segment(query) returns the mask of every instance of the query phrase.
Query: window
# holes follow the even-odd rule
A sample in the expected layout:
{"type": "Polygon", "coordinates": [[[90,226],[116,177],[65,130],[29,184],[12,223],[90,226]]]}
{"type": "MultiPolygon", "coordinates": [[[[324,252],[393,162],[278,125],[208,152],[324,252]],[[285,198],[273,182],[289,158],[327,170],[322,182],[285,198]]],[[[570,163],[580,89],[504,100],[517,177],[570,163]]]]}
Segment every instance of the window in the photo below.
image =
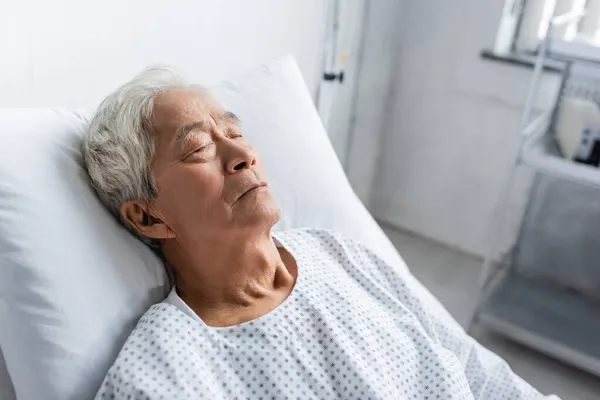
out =
{"type": "Polygon", "coordinates": [[[561,39],[567,42],[578,42],[600,47],[600,0],[507,0],[503,16],[498,41],[504,34],[506,40],[507,35],[512,38],[512,50],[530,52],[536,50],[541,40],[546,37],[551,20],[555,17],[567,14],[571,17],[564,18],[568,22],[552,27],[552,38],[561,39]]]}

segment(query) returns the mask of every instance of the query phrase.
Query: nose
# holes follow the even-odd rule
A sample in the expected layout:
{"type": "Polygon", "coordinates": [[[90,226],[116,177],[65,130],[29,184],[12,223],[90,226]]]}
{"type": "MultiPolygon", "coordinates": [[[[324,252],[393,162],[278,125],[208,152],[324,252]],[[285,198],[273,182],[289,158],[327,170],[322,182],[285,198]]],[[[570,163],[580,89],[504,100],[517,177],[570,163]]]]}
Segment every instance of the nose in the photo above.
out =
{"type": "Polygon", "coordinates": [[[243,145],[236,143],[229,143],[228,157],[225,163],[226,172],[230,174],[234,174],[244,170],[253,167],[256,163],[256,154],[254,150],[251,146],[243,145]]]}

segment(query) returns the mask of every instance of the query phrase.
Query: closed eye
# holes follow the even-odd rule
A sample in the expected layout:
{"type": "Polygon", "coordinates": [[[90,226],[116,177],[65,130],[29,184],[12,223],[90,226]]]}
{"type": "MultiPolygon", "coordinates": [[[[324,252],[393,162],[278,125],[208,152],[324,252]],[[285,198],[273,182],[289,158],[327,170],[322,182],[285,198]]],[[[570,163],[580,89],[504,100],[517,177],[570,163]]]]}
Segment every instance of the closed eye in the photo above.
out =
{"type": "Polygon", "coordinates": [[[215,143],[211,142],[200,147],[187,154],[184,159],[186,159],[193,155],[202,153],[210,149],[214,144],[215,143]]]}
{"type": "Polygon", "coordinates": [[[235,131],[229,131],[226,136],[231,139],[237,139],[245,137],[239,132],[235,131]]]}
{"type": "Polygon", "coordinates": [[[200,152],[206,150],[215,144],[212,142],[207,144],[206,144],[195,150],[194,152],[200,152]]]}

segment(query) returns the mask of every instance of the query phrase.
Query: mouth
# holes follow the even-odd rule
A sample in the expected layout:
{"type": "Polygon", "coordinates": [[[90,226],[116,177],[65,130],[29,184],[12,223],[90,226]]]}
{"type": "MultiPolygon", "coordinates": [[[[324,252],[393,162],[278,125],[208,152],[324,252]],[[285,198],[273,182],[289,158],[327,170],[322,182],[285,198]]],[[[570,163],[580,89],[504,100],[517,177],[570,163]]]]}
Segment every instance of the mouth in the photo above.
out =
{"type": "Polygon", "coordinates": [[[236,202],[250,194],[251,194],[264,189],[268,187],[267,181],[266,183],[264,180],[253,185],[240,196],[236,201],[236,202]]]}

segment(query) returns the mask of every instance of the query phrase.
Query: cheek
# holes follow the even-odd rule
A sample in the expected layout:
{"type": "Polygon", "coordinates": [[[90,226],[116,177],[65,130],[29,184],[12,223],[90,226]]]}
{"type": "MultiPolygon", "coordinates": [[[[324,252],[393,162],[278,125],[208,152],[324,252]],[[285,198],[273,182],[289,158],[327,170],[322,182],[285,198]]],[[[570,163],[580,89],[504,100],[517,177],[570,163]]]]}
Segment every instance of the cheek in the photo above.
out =
{"type": "Polygon", "coordinates": [[[182,168],[163,178],[158,186],[158,191],[157,206],[166,213],[177,218],[181,217],[185,217],[189,218],[193,216],[194,211],[201,212],[211,208],[215,203],[222,202],[223,180],[219,174],[213,173],[207,168],[202,168],[197,167],[182,168]]]}

